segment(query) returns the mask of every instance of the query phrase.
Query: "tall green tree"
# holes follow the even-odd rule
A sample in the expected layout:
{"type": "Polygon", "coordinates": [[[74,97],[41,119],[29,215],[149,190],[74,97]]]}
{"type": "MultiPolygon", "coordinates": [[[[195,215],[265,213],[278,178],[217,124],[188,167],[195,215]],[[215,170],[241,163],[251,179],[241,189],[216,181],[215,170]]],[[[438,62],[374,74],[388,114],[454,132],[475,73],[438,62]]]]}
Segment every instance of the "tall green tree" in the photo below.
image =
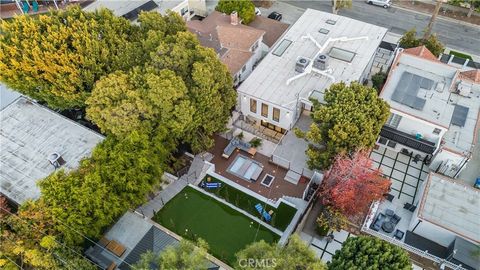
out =
{"type": "Polygon", "coordinates": [[[342,270],[346,269],[359,270],[381,270],[385,269],[406,270],[413,269],[407,252],[398,246],[391,244],[378,238],[367,236],[359,236],[357,237],[351,237],[346,240],[340,250],[337,250],[328,266],[328,270],[342,270]]]}
{"type": "Polygon", "coordinates": [[[156,137],[149,137],[145,132],[134,131],[121,140],[109,137],[95,148],[91,158],[83,160],[77,170],[67,172],[60,170],[39,182],[42,195],[40,200],[45,204],[54,220],[53,229],[61,234],[65,242],[72,245],[79,244],[84,241],[82,234],[94,238],[99,237],[103,229],[113,223],[122,214],[131,207],[135,207],[145,201],[147,195],[160,180],[164,166],[171,150],[164,140],[166,132],[156,137]]]}
{"type": "Polygon", "coordinates": [[[421,38],[417,38],[417,33],[415,28],[414,28],[404,33],[399,42],[400,47],[405,48],[403,49],[411,48],[423,45],[427,47],[428,50],[438,57],[443,52],[445,48],[443,44],[439,41],[437,36],[434,34],[430,34],[427,39],[421,38]]]}
{"type": "Polygon", "coordinates": [[[28,96],[41,101],[47,102],[50,107],[63,109],[74,107],[82,107],[94,84],[100,77],[116,70],[129,68],[136,60],[136,46],[129,40],[137,40],[137,35],[129,21],[121,17],[115,16],[112,12],[105,9],[94,12],[83,12],[80,7],[76,6],[63,11],[53,11],[49,14],[36,16],[22,15],[10,20],[0,20],[0,71],[0,81],[28,96]]]}
{"type": "Polygon", "coordinates": [[[215,9],[216,10],[223,13],[230,14],[234,11],[236,11],[241,19],[243,24],[248,24],[254,20],[256,15],[255,14],[255,7],[254,3],[250,0],[220,0],[217,5],[215,9]]]}
{"type": "Polygon", "coordinates": [[[326,90],[324,99],[325,103],[324,105],[314,100],[314,112],[312,117],[314,121],[307,133],[303,134],[296,129],[297,135],[306,137],[311,143],[306,151],[309,157],[308,164],[310,168],[315,168],[324,169],[329,167],[333,160],[334,156],[340,153],[350,153],[359,148],[369,148],[373,146],[380,132],[381,128],[386,121],[389,115],[389,105],[377,95],[377,91],[373,88],[365,86],[357,82],[352,82],[349,86],[341,82],[332,85],[326,90]]]}
{"type": "Polygon", "coordinates": [[[292,235],[289,240],[289,242],[284,248],[275,243],[269,244],[262,240],[251,244],[236,254],[237,258],[235,269],[251,270],[256,269],[268,269],[272,270],[295,269],[324,270],[326,267],[320,260],[316,258],[312,250],[302,241],[298,235],[292,235]]]}
{"type": "Polygon", "coordinates": [[[344,9],[348,8],[348,9],[352,7],[352,0],[332,0],[332,13],[334,14],[338,14],[338,12],[340,9],[344,9]]]}
{"type": "Polygon", "coordinates": [[[206,258],[208,247],[207,243],[200,238],[196,244],[186,240],[182,240],[177,246],[172,246],[168,247],[159,254],[155,254],[151,252],[148,252],[142,255],[140,261],[132,267],[135,270],[152,270],[150,269],[163,270],[177,269],[180,270],[194,270],[207,269],[208,265],[208,261],[206,258]]]}
{"type": "Polygon", "coordinates": [[[173,72],[167,69],[158,71],[158,75],[154,73],[148,73],[139,68],[135,68],[129,73],[118,71],[100,79],[96,84],[91,96],[87,100],[87,116],[100,127],[103,132],[120,137],[130,133],[134,130],[145,128],[149,130],[161,126],[168,129],[172,137],[181,137],[183,133],[191,124],[195,108],[191,104],[187,95],[187,89],[182,79],[173,72]]]}

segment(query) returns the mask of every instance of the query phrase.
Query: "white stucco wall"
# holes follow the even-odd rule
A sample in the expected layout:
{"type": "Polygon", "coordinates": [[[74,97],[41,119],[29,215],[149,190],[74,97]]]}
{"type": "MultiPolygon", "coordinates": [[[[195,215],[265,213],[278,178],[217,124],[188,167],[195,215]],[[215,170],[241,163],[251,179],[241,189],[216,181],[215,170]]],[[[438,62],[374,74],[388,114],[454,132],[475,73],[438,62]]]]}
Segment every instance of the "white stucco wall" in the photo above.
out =
{"type": "Polygon", "coordinates": [[[428,140],[437,144],[437,147],[439,141],[443,136],[447,130],[447,129],[438,125],[419,119],[415,117],[396,110],[391,108],[392,113],[402,116],[402,118],[397,129],[404,132],[414,135],[418,133],[422,134],[423,139],[428,140]],[[433,133],[433,132],[436,127],[442,131],[437,135],[433,133]]]}
{"type": "Polygon", "coordinates": [[[255,114],[250,111],[250,98],[252,97],[246,95],[240,92],[238,98],[240,99],[241,111],[245,115],[251,116],[257,119],[266,121],[285,129],[290,130],[293,125],[293,111],[289,110],[285,108],[274,105],[266,101],[260,100],[256,98],[257,102],[257,110],[255,114]],[[273,107],[280,109],[280,117],[279,122],[273,121],[273,107]],[[268,104],[268,117],[263,117],[261,114],[261,109],[262,103],[268,104]]]}
{"type": "MultiPolygon", "coordinates": [[[[426,238],[439,244],[447,248],[455,239],[456,235],[449,231],[434,224],[424,220],[423,219],[413,232],[416,234],[426,238]]],[[[411,221],[410,225],[409,230],[412,231],[419,221],[418,217],[414,216],[411,221]]]]}

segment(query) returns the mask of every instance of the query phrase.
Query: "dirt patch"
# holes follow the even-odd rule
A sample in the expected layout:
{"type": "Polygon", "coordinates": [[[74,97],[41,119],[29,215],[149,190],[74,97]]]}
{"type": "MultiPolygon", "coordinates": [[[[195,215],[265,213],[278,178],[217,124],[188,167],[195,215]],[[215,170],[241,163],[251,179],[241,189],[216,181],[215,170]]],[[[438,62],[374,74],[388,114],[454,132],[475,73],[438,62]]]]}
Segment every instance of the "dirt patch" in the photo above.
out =
{"type": "MultiPolygon", "coordinates": [[[[480,17],[474,14],[469,18],[467,17],[468,9],[465,9],[465,11],[459,11],[449,10],[442,6],[439,13],[439,16],[459,20],[470,23],[480,25],[480,17]]],[[[413,10],[425,13],[432,14],[434,10],[435,6],[432,2],[432,4],[419,1],[407,1],[397,0],[393,2],[397,6],[413,10]]]]}

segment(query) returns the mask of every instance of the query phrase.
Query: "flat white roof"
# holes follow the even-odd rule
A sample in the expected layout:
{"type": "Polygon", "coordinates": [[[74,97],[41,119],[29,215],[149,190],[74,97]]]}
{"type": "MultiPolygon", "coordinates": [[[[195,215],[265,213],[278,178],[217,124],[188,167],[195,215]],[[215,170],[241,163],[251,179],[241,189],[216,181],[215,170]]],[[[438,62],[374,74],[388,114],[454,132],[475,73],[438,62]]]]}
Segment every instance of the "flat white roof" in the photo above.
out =
{"type": "Polygon", "coordinates": [[[16,99],[21,96],[21,94],[9,88],[5,85],[1,83],[0,84],[0,110],[1,110],[6,107],[16,99]]]}
{"type": "Polygon", "coordinates": [[[431,172],[427,181],[418,213],[419,218],[421,218],[455,233],[461,237],[467,239],[476,243],[480,243],[480,190],[476,189],[471,186],[464,185],[462,181],[456,181],[450,178],[433,173],[431,172]]]}
{"type": "Polygon", "coordinates": [[[277,42],[248,78],[239,86],[239,92],[274,104],[289,109],[295,108],[297,97],[308,99],[313,90],[322,91],[327,88],[333,83],[342,81],[349,82],[360,79],[375,53],[377,48],[388,29],[345,17],[311,9],[307,9],[302,15],[277,42]],[[354,53],[353,60],[349,63],[329,56],[329,67],[332,71],[328,74],[334,77],[334,82],[326,76],[313,72],[305,76],[292,81],[287,86],[287,80],[299,74],[294,70],[298,57],[306,57],[313,60],[319,50],[319,46],[327,45],[323,52],[328,54],[333,46],[354,53]],[[350,41],[335,41],[327,44],[327,40],[341,37],[352,38],[364,37],[368,39],[362,39],[350,41]],[[278,47],[288,44],[284,40],[292,41],[281,56],[274,55],[278,47]],[[319,32],[322,28],[327,29],[329,33],[323,34],[319,32]],[[334,20],[335,24],[329,24],[326,20],[334,20]],[[310,40],[307,35],[311,36],[315,41],[310,40]]]}
{"type": "Polygon", "coordinates": [[[458,69],[452,66],[405,53],[401,53],[397,60],[397,65],[394,65],[387,82],[380,95],[385,100],[390,104],[391,108],[449,129],[444,136],[445,143],[445,147],[458,152],[465,153],[470,152],[474,142],[475,128],[477,123],[480,106],[480,85],[465,81],[471,88],[469,96],[462,96],[456,93],[457,85],[461,81],[458,77],[458,69]],[[421,109],[415,108],[398,101],[394,97],[396,91],[403,87],[402,80],[405,80],[405,74],[412,74],[418,77],[427,79],[433,82],[431,89],[424,89],[420,88],[416,94],[416,98],[424,100],[424,104],[421,109]],[[465,120],[464,125],[460,126],[452,124],[452,118],[456,105],[460,105],[468,109],[465,120]]]}
{"type": "Polygon", "coordinates": [[[47,158],[54,153],[60,154],[66,163],[60,168],[75,169],[81,159],[90,155],[94,147],[103,140],[103,136],[64,117],[24,97],[20,97],[0,112],[0,192],[16,202],[21,203],[28,199],[34,199],[39,197],[40,191],[36,183],[56,170],[47,158]]]}
{"type": "Polygon", "coordinates": [[[95,1],[84,8],[85,11],[94,11],[101,8],[106,8],[110,10],[117,16],[122,16],[140,6],[150,1],[148,0],[123,1],[117,0],[119,1],[111,0],[97,0],[95,1]]]}

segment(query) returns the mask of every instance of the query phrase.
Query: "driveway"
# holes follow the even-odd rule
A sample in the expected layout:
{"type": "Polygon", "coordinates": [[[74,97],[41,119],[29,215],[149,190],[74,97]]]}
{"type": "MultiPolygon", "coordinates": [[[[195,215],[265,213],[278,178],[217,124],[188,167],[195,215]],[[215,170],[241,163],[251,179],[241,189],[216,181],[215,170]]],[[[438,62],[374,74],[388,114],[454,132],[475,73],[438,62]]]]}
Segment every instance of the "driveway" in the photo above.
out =
{"type": "MultiPolygon", "coordinates": [[[[416,28],[420,32],[425,28],[428,23],[430,16],[408,10],[392,7],[387,10],[380,7],[368,5],[363,1],[354,1],[351,9],[340,10],[339,15],[345,16],[387,28],[390,31],[397,34],[402,34],[412,28],[416,28]]],[[[477,27],[459,23],[439,17],[434,25],[433,32],[437,34],[439,38],[447,47],[476,55],[480,55],[479,36],[480,38],[480,27],[477,27]]],[[[286,5],[281,8],[284,12],[284,17],[287,18],[291,12],[294,16],[301,9],[311,8],[327,12],[331,12],[331,1],[323,1],[315,0],[313,1],[282,1],[286,5]],[[295,8],[290,7],[292,4],[295,8]]],[[[281,6],[281,2],[276,4],[281,6]]]]}

